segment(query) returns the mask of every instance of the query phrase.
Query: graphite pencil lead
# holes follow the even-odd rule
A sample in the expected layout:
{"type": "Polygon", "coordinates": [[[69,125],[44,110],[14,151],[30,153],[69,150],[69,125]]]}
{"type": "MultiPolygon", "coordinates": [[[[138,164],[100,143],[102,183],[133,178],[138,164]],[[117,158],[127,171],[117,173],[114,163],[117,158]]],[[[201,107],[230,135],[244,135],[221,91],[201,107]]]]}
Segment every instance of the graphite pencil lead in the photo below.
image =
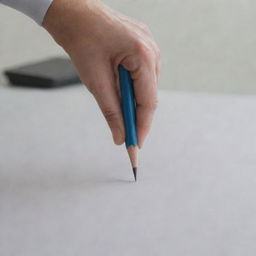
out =
{"type": "Polygon", "coordinates": [[[137,167],[133,168],[133,172],[135,180],[136,182],[137,178],[137,168],[135,168],[137,167]]]}

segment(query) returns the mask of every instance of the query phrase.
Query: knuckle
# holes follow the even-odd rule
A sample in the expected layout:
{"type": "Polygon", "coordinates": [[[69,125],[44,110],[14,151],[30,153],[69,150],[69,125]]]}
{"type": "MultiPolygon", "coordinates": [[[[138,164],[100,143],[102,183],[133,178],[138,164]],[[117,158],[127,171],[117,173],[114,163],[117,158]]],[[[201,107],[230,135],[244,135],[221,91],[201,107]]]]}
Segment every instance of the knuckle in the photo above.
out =
{"type": "Polygon", "coordinates": [[[151,58],[152,56],[152,50],[149,45],[147,45],[143,42],[139,40],[139,41],[136,42],[136,50],[139,56],[145,60],[147,60],[151,58]]]}
{"type": "Polygon", "coordinates": [[[145,107],[148,111],[153,112],[157,109],[158,105],[158,99],[155,99],[149,102],[149,103],[145,105],[145,107]]]}
{"type": "Polygon", "coordinates": [[[143,23],[142,25],[141,25],[143,30],[149,35],[151,36],[152,34],[150,29],[149,26],[143,23]]]}
{"type": "Polygon", "coordinates": [[[162,59],[161,58],[161,53],[159,48],[157,44],[155,44],[157,43],[152,40],[152,44],[155,52],[158,60],[162,59]]]}
{"type": "Polygon", "coordinates": [[[95,82],[97,83],[92,83],[88,86],[88,90],[94,95],[97,95],[103,92],[105,88],[105,84],[101,82],[95,82]]]}
{"type": "Polygon", "coordinates": [[[141,130],[146,132],[149,131],[151,124],[151,122],[145,122],[143,123],[138,123],[137,126],[138,130],[141,130]]]}
{"type": "Polygon", "coordinates": [[[119,118],[119,114],[115,111],[111,109],[105,109],[102,111],[105,118],[108,122],[113,122],[118,120],[119,118]]]}

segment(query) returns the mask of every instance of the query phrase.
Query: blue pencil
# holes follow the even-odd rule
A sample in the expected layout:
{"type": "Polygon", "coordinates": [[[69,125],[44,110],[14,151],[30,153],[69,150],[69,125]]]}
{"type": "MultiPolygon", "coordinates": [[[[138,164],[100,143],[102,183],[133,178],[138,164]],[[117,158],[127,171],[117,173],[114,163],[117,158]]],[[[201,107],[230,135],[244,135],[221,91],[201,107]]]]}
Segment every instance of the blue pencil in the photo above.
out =
{"type": "Polygon", "coordinates": [[[118,66],[120,85],[122,110],[124,122],[126,136],[125,137],[125,142],[133,170],[134,177],[136,182],[137,177],[138,157],[138,143],[136,125],[136,102],[134,94],[133,83],[129,72],[122,66],[118,66]]]}

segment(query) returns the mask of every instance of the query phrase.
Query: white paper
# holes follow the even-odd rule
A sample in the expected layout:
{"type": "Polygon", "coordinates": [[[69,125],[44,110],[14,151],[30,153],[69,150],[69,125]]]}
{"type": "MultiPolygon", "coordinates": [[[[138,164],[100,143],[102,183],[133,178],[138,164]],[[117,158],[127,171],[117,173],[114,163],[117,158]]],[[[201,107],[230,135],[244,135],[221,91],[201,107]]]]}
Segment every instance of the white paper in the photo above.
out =
{"type": "Polygon", "coordinates": [[[140,153],[140,165],[137,184],[133,182],[133,175],[124,146],[118,147],[113,145],[110,133],[92,96],[81,87],[47,91],[39,90],[1,89],[0,98],[0,255],[7,256],[68,256],[72,255],[109,256],[170,256],[227,256],[256,255],[256,209],[255,205],[256,179],[256,97],[173,93],[161,92],[159,106],[151,133],[144,148],[140,153]]]}

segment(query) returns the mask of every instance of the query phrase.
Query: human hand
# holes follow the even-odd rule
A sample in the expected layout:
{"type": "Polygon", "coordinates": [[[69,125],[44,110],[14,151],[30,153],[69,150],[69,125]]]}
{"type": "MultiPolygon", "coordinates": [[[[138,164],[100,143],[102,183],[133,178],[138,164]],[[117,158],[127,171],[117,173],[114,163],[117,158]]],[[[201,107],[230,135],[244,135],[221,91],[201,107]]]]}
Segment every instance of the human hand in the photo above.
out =
{"type": "Polygon", "coordinates": [[[125,139],[125,133],[120,102],[119,90],[118,65],[123,65],[126,69],[130,71],[134,84],[134,88],[136,100],[137,128],[139,147],[142,147],[144,140],[150,129],[154,111],[157,105],[157,84],[160,68],[160,52],[152,37],[150,30],[144,24],[129,18],[110,8],[100,1],[96,0],[54,0],[47,12],[43,22],[43,25],[59,45],[61,45],[71,58],[77,69],[80,77],[83,82],[94,96],[100,108],[108,123],[113,135],[114,142],[119,145],[123,143],[125,139]]]}

